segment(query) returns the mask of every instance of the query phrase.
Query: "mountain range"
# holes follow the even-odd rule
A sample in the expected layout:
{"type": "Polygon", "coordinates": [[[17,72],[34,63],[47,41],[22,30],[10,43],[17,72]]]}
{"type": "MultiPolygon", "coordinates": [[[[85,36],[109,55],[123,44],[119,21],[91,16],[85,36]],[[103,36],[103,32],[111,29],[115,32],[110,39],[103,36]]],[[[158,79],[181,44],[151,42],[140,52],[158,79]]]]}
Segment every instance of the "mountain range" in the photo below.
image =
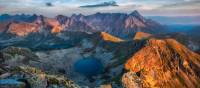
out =
{"type": "Polygon", "coordinates": [[[15,34],[21,36],[23,36],[33,32],[37,32],[45,30],[48,30],[54,33],[56,33],[62,31],[72,31],[93,32],[98,32],[96,31],[102,32],[106,32],[116,36],[124,38],[128,38],[133,37],[134,33],[138,32],[139,31],[151,33],[158,33],[164,30],[160,24],[156,22],[149,19],[147,19],[140,15],[138,11],[133,11],[133,12],[129,14],[121,13],[98,13],[86,16],[85,16],[81,14],[77,15],[75,14],[70,17],[59,15],[54,18],[50,18],[42,16],[34,15],[23,15],[25,14],[19,15],[15,15],[11,16],[7,14],[2,15],[0,16],[1,20],[0,19],[1,24],[0,26],[1,31],[5,31],[6,33],[10,33],[15,34]],[[30,30],[25,30],[27,29],[32,29],[30,30]]]}
{"type": "Polygon", "coordinates": [[[199,27],[197,27],[187,34],[184,32],[178,33],[169,31],[162,25],[150,19],[147,19],[141,15],[140,15],[138,11],[134,11],[130,14],[120,13],[98,13],[86,16],[81,14],[77,15],[75,14],[70,17],[61,15],[56,16],[55,18],[51,18],[40,15],[11,15],[5,14],[0,16],[0,86],[4,88],[79,88],[157,88],[199,88],[200,78],[200,46],[200,42],[197,36],[198,36],[199,27]]]}

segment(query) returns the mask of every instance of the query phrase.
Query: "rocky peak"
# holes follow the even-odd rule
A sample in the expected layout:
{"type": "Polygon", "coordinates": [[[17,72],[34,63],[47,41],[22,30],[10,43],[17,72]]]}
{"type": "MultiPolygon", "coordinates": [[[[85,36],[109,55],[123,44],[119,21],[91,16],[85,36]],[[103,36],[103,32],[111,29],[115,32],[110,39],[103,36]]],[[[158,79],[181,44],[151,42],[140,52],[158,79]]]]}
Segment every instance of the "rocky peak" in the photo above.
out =
{"type": "Polygon", "coordinates": [[[136,10],[132,12],[128,15],[135,16],[141,16],[141,14],[136,10]]]}
{"type": "Polygon", "coordinates": [[[83,16],[85,15],[81,14],[76,15],[78,14],[74,14],[69,18],[76,20],[76,21],[80,21],[85,17],[83,16]]]}
{"type": "Polygon", "coordinates": [[[60,24],[64,24],[69,18],[63,15],[59,15],[55,17],[59,22],[60,24]]]}
{"type": "Polygon", "coordinates": [[[125,28],[128,28],[126,29],[131,28],[143,28],[147,26],[145,23],[146,21],[144,17],[137,11],[136,10],[134,11],[128,15],[128,16],[125,21],[125,28]]]}
{"type": "Polygon", "coordinates": [[[140,21],[145,22],[145,18],[136,10],[134,11],[133,12],[129,14],[129,16],[133,16],[139,19],[140,21]]]}
{"type": "Polygon", "coordinates": [[[42,25],[44,24],[44,19],[45,17],[41,15],[37,16],[39,15],[35,15],[31,16],[35,18],[36,19],[32,22],[34,23],[42,25]]]}
{"type": "Polygon", "coordinates": [[[122,81],[127,88],[133,88],[129,86],[136,83],[138,88],[139,87],[176,87],[180,88],[181,87],[191,88],[199,87],[200,78],[199,80],[200,74],[199,76],[200,68],[200,55],[197,54],[191,51],[184,46],[177,42],[176,40],[170,39],[159,40],[155,39],[150,39],[149,41],[148,39],[146,46],[136,53],[135,52],[134,56],[129,59],[125,65],[125,68],[131,71],[123,75],[122,81]],[[129,80],[133,77],[135,77],[139,80],[135,81],[132,81],[132,83],[127,82],[127,80],[129,80]],[[131,72],[136,74],[134,74],[130,75],[131,72]],[[126,77],[131,77],[129,78],[126,77]]]}

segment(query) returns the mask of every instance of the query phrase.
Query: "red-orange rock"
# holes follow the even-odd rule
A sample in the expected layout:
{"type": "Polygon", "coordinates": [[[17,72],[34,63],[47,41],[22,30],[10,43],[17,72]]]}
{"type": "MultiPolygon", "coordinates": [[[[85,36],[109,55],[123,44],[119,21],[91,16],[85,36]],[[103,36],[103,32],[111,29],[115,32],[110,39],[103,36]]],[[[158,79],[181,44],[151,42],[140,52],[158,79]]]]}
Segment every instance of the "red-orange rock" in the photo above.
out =
{"type": "Polygon", "coordinates": [[[52,27],[51,32],[53,33],[57,33],[61,32],[63,28],[62,27],[60,23],[59,24],[58,20],[51,18],[46,18],[44,21],[46,24],[47,25],[52,27]]]}
{"type": "Polygon", "coordinates": [[[53,33],[58,33],[62,31],[62,27],[58,25],[59,26],[54,26],[52,30],[50,31],[53,33]]]}
{"type": "MultiPolygon", "coordinates": [[[[137,75],[141,81],[141,82],[140,86],[146,88],[162,87],[167,88],[196,88],[200,87],[199,82],[200,84],[200,78],[199,80],[200,74],[199,75],[200,69],[200,55],[197,54],[191,51],[184,46],[179,43],[175,40],[171,39],[160,40],[154,39],[150,39],[149,41],[148,39],[146,46],[141,49],[141,50],[134,54],[134,56],[129,59],[125,65],[125,69],[129,70],[132,72],[139,74],[140,75],[137,75]]],[[[125,79],[131,79],[129,78],[125,78],[128,76],[123,76],[123,83],[127,85],[125,86],[128,88],[135,88],[133,87],[129,87],[125,79]]],[[[129,75],[129,77],[134,77],[134,75],[129,75]]],[[[126,73],[125,75],[129,74],[130,73],[126,73]]],[[[134,81],[131,83],[135,83],[134,81]]]]}
{"type": "Polygon", "coordinates": [[[25,23],[11,23],[9,27],[8,32],[13,33],[11,34],[15,34],[19,36],[24,36],[32,32],[38,32],[39,30],[39,26],[37,24],[31,23],[27,23],[23,22],[25,23]]]}
{"type": "Polygon", "coordinates": [[[137,32],[135,35],[134,40],[138,40],[150,38],[152,35],[148,33],[141,32],[137,32]]]}
{"type": "Polygon", "coordinates": [[[111,35],[105,32],[101,32],[101,36],[103,40],[107,41],[116,42],[120,42],[125,41],[121,39],[111,35]]]}

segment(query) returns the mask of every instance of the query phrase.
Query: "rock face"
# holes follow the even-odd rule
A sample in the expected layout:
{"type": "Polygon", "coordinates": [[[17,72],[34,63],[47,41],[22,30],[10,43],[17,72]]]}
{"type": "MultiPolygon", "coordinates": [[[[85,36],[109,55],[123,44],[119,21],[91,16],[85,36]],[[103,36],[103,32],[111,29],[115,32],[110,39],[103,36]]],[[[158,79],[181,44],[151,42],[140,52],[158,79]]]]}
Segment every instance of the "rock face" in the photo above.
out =
{"type": "Polygon", "coordinates": [[[141,28],[145,28],[147,26],[145,22],[146,21],[145,18],[140,15],[138,11],[135,11],[131,13],[125,21],[125,28],[134,28],[136,27],[141,28]]]}
{"type": "Polygon", "coordinates": [[[9,26],[9,28],[7,32],[18,35],[19,36],[24,36],[30,34],[28,33],[38,32],[39,30],[39,26],[37,24],[31,23],[11,23],[9,26]]]}
{"type": "Polygon", "coordinates": [[[173,87],[182,88],[198,88],[199,86],[200,78],[199,80],[200,74],[199,75],[200,69],[200,55],[197,54],[191,51],[176,41],[172,39],[159,40],[155,39],[151,39],[147,41],[147,43],[144,48],[141,49],[141,50],[134,54],[134,56],[129,59],[125,65],[125,69],[129,70],[131,71],[125,74],[124,75],[122,79],[124,85],[128,88],[133,88],[129,85],[135,85],[140,88],[142,87],[146,88],[147,87],[153,88],[154,87],[168,87],[175,88],[173,87]],[[139,79],[139,81],[133,80],[131,82],[127,80],[135,79],[132,77],[135,77],[139,79]],[[135,73],[136,74],[131,74],[131,72],[135,73]]]}

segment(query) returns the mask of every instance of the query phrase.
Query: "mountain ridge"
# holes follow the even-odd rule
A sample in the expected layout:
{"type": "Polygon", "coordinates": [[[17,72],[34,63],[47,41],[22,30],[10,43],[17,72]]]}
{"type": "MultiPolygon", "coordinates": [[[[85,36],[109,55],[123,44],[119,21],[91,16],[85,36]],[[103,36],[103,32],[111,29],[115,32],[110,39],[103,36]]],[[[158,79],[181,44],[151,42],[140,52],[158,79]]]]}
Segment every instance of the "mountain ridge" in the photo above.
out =
{"type": "MultiPolygon", "coordinates": [[[[123,13],[98,13],[90,15],[85,16],[81,14],[77,15],[75,14],[70,17],[59,15],[54,18],[50,18],[40,15],[35,15],[37,14],[31,15],[23,15],[25,14],[19,15],[12,15],[14,16],[8,15],[4,15],[0,16],[0,18],[2,18],[1,22],[6,23],[4,22],[10,23],[14,22],[21,23],[21,22],[32,23],[38,24],[39,28],[40,26],[43,31],[43,29],[50,30],[50,31],[58,33],[62,31],[74,31],[91,32],[95,32],[97,31],[102,32],[106,32],[115,36],[123,38],[128,38],[133,36],[134,34],[135,33],[139,31],[145,32],[154,33],[162,32],[164,29],[160,24],[156,22],[145,18],[137,11],[133,11],[133,12],[129,14],[123,13]]],[[[5,27],[2,27],[1,30],[5,29],[5,27]]]]}
{"type": "Polygon", "coordinates": [[[183,87],[190,88],[190,87],[194,88],[199,87],[199,81],[200,83],[199,74],[200,70],[198,70],[200,67],[200,55],[197,54],[191,51],[184,46],[173,39],[166,39],[162,40],[156,39],[149,39],[146,45],[142,48],[129,59],[125,65],[125,69],[130,70],[130,71],[123,76],[122,80],[127,88],[132,88],[131,86],[135,85],[137,87],[164,87],[162,86],[169,87],[183,87]],[[132,78],[127,78],[127,76],[131,77],[135,77],[132,79],[136,80],[131,83],[126,81],[131,79],[132,78]],[[135,75],[131,73],[136,73],[136,75],[135,75]],[[141,80],[138,83],[137,80],[141,80]]]}

